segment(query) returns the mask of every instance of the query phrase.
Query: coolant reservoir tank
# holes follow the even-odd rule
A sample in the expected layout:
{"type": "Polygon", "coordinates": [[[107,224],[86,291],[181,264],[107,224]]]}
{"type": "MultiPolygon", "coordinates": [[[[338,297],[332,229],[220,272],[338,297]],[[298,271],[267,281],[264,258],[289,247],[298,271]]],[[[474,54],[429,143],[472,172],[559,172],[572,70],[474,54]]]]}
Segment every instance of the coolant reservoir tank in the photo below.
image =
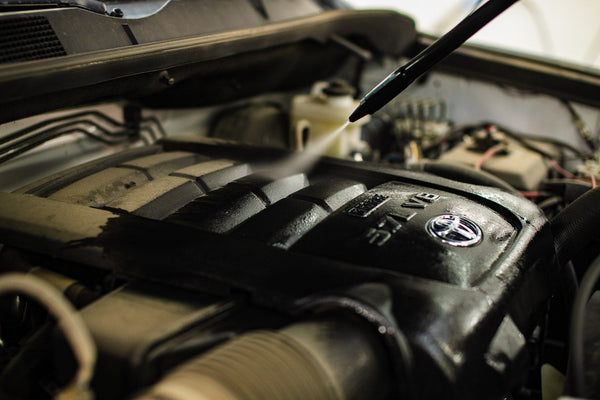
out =
{"type": "MultiPolygon", "coordinates": [[[[293,98],[291,110],[291,142],[294,149],[302,150],[308,145],[317,143],[326,140],[328,136],[333,135],[346,123],[351,112],[358,106],[359,102],[353,99],[354,88],[342,81],[335,81],[331,82],[315,82],[309,95],[298,95],[293,98]]],[[[367,122],[369,118],[364,118],[354,123],[348,124],[344,129],[323,152],[324,155],[341,158],[347,157],[354,151],[361,150],[360,126],[367,122]]]]}

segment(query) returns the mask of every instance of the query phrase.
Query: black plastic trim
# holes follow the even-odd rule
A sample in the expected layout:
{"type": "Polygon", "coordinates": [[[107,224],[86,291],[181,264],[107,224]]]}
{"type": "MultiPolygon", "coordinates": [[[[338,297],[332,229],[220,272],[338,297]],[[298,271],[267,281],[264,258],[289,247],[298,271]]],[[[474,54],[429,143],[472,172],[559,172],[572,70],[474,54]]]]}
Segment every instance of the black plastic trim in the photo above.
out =
{"type": "MultiPolygon", "coordinates": [[[[70,55],[49,60],[10,64],[0,67],[0,91],[3,95],[0,101],[0,122],[11,120],[48,109],[56,103],[40,96],[54,93],[66,95],[68,90],[79,90],[68,94],[75,104],[98,100],[103,93],[99,85],[128,78],[127,85],[119,85],[106,92],[114,96],[124,95],[125,90],[119,86],[127,86],[127,93],[148,92],[148,81],[143,79],[130,79],[149,73],[190,65],[195,65],[253,51],[264,50],[284,45],[308,41],[327,44],[333,34],[350,38],[359,37],[367,40],[377,51],[391,55],[400,55],[416,38],[413,21],[402,15],[388,11],[370,11],[336,10],[312,16],[243,29],[166,41],[70,55]],[[22,110],[24,104],[31,108],[28,112],[22,110]],[[38,104],[37,109],[29,103],[38,104]]],[[[165,89],[164,85],[156,85],[151,90],[158,91],[165,89]]],[[[195,73],[202,74],[203,70],[199,68],[195,73]]],[[[63,103],[55,107],[67,105],[63,103]]]]}

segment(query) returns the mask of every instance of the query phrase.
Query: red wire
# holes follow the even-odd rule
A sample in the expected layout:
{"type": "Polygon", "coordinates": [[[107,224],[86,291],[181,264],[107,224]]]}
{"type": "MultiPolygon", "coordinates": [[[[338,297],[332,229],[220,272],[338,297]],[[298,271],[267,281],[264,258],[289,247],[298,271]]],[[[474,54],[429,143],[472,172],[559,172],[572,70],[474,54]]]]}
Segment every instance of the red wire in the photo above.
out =
{"type": "Polygon", "coordinates": [[[521,195],[527,198],[537,198],[540,196],[539,192],[531,191],[523,191],[519,192],[521,195]]]}
{"type": "Polygon", "coordinates": [[[555,160],[551,159],[549,161],[550,166],[554,169],[560,174],[570,179],[579,179],[577,176],[566,170],[561,167],[555,160]]]}
{"type": "MultiPolygon", "coordinates": [[[[588,179],[583,177],[579,177],[564,169],[554,160],[549,160],[549,162],[550,166],[554,169],[560,174],[570,179],[578,180],[583,181],[588,181],[588,179]]],[[[592,188],[596,188],[597,186],[596,178],[594,174],[590,173],[588,178],[591,183],[592,188]]]]}
{"type": "MultiPolygon", "coordinates": [[[[504,148],[504,144],[497,144],[486,151],[477,161],[474,166],[475,170],[480,171],[482,168],[483,164],[504,148]]],[[[569,179],[580,180],[588,181],[587,179],[577,176],[563,168],[559,165],[557,161],[552,159],[548,159],[549,164],[555,171],[569,179]]],[[[535,198],[539,197],[539,192],[520,192],[524,197],[529,198],[535,198]]],[[[592,188],[597,188],[597,183],[596,178],[594,174],[590,172],[589,177],[592,188]]]]}
{"type": "Polygon", "coordinates": [[[499,144],[490,148],[479,158],[475,164],[474,168],[479,171],[480,171],[484,163],[487,161],[497,153],[505,148],[503,144],[499,144]]]}

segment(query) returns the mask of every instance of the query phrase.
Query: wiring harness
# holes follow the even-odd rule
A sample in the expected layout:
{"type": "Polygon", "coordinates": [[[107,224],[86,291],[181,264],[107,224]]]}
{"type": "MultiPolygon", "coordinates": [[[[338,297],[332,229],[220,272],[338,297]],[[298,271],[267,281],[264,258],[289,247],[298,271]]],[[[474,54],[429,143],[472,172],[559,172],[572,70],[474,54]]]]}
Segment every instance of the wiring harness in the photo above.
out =
{"type": "Polygon", "coordinates": [[[66,115],[44,120],[0,138],[0,164],[38,147],[47,142],[62,136],[74,134],[81,134],[90,139],[110,146],[133,141],[142,140],[147,145],[167,136],[159,120],[154,117],[141,118],[141,112],[134,113],[130,121],[120,122],[100,111],[90,110],[66,115]]]}

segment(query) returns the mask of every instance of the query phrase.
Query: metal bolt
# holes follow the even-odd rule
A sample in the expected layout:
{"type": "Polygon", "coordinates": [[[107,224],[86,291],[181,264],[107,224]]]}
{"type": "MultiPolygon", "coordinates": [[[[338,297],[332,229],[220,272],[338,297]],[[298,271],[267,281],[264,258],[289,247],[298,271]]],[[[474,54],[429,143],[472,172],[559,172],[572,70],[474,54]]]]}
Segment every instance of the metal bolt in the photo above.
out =
{"type": "Polygon", "coordinates": [[[166,71],[162,71],[159,76],[159,80],[164,84],[168,86],[170,86],[174,85],[175,81],[175,79],[169,75],[168,71],[164,70],[166,71]]]}

